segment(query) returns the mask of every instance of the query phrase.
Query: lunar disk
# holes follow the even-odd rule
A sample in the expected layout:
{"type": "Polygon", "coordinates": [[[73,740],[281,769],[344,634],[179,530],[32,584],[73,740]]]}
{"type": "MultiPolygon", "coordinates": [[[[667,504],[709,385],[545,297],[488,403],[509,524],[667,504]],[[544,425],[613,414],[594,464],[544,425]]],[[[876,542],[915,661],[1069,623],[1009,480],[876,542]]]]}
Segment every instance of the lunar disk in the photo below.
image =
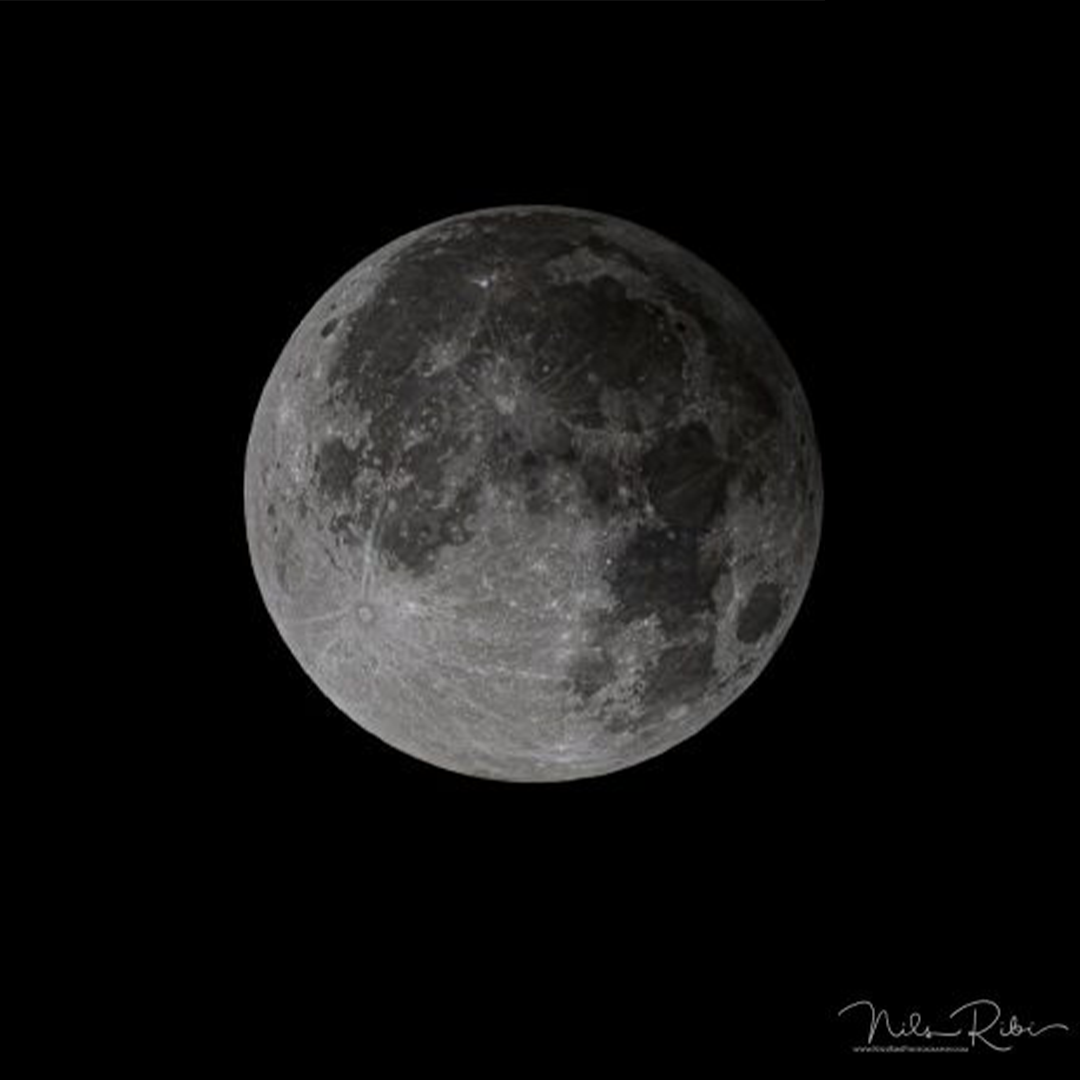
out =
{"type": "Polygon", "coordinates": [[[320,298],[287,344],[258,403],[246,461],[245,496],[249,546],[263,598],[289,648],[324,693],[364,729],[417,758],[464,774],[515,781],[554,781],[607,773],[655,756],[703,728],[739,697],[773,655],[802,601],[816,556],[823,512],[820,459],[808,405],[794,370],[769,328],[733,285],[688,251],[641,227],[597,213],[543,206],[500,208],[465,214],[418,229],[369,256],[320,298]]]}

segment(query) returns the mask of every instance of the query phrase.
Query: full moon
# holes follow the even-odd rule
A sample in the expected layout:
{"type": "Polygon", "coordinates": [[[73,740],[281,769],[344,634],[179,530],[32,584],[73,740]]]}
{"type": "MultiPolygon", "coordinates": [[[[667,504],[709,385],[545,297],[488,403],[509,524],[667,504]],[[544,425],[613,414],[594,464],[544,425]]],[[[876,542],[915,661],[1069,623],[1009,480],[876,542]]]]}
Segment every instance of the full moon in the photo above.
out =
{"type": "Polygon", "coordinates": [[[614,772],[660,754],[719,718],[761,672],[791,625],[807,589],[819,543],[823,502],[820,458],[809,408],[793,366],[761,317],[723,276],[685,249],[642,227],[602,214],[558,207],[520,206],[471,212],[420,228],[370,255],[322,295],[288,341],[257,404],[245,468],[245,512],[251,556],[262,597],[284,641],[317,687],[363,729],[414,757],[461,774],[510,781],[559,781],[614,772]]]}

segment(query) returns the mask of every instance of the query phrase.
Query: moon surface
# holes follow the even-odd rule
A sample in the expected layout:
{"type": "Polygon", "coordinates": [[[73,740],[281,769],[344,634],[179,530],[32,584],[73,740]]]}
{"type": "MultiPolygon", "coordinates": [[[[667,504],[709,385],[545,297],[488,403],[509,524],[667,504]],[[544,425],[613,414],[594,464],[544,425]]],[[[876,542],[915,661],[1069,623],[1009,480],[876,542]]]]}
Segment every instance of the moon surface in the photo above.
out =
{"type": "Polygon", "coordinates": [[[648,759],[681,742],[719,716],[760,673],[790,626],[805,593],[818,549],[822,512],[821,466],[810,411],[795,371],[773,334],[739,291],[700,259],[653,232],[607,215],[558,207],[522,206],[468,213],[418,229],[369,256],[319,299],[287,344],[258,403],[245,464],[245,509],[252,562],[265,603],[288,646],[318,687],[362,728],[419,759],[463,774],[514,781],[556,781],[609,773],[648,759]]]}

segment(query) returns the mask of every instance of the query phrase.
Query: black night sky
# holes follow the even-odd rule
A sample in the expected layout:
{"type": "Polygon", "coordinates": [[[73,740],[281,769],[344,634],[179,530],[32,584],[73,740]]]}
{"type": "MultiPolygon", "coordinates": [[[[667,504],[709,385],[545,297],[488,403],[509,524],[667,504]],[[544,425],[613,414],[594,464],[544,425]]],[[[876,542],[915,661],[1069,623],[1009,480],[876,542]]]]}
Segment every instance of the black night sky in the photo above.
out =
{"type": "MultiPolygon", "coordinates": [[[[724,1068],[849,1062],[864,1021],[836,1013],[858,999],[937,1022],[973,998],[991,998],[1024,1023],[1069,1022],[1074,1047],[1080,1011],[1062,987],[1077,968],[1069,876],[1075,771],[1065,736],[1074,710],[1051,674],[1069,669],[1066,643],[1051,623],[1071,556],[1061,548],[1065,416],[1054,384],[1030,379],[1033,328],[1011,320],[1022,300],[997,270],[1014,242],[1005,202],[987,195],[976,118],[962,146],[914,116],[903,94],[840,78],[832,46],[745,40],[735,28],[685,29],[715,45],[708,60],[663,32],[554,33],[521,17],[513,29],[477,33],[455,62],[422,55],[374,26],[326,38],[318,55],[258,59],[213,49],[193,69],[164,76],[148,55],[70,122],[90,161],[76,199],[154,316],[141,322],[139,402],[151,387],[162,408],[124,410],[131,422],[185,433],[160,456],[134,456],[131,469],[149,482],[142,511],[172,523],[153,558],[174,596],[152,654],[171,671],[164,688],[149,663],[132,676],[155,704],[134,741],[145,848],[176,862],[175,927],[207,965],[204,993],[235,1002],[236,1030],[272,1042],[310,1009],[324,1025],[373,1043],[390,1033],[402,1064],[433,1050],[449,1072],[474,1059],[573,1068],[656,1062],[672,1078],[724,1068]],[[281,348],[317,297],[365,255],[411,229],[461,211],[518,202],[597,209],[647,226],[703,256],[750,298],[785,347],[807,392],[822,451],[825,503],[820,555],[805,603],[781,649],[746,694],[708,729],[660,757],[616,775],[559,785],[515,785],[466,779],[415,761],[364,734],[311,685],[268,619],[249,562],[241,499],[245,447],[254,407],[281,348]]],[[[1053,1032],[996,1057],[1040,1063],[1054,1058],[1053,1032]]]]}

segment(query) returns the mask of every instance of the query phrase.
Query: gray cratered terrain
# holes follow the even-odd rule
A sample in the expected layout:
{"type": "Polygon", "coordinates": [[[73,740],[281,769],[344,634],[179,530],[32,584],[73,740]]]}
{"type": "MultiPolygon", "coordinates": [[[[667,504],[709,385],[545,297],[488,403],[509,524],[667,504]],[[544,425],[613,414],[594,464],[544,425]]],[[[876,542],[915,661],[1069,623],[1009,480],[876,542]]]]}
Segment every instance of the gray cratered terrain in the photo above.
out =
{"type": "Polygon", "coordinates": [[[469,775],[524,781],[562,780],[611,772],[654,756],[702,728],[734,701],[772,656],[801,603],[817,552],[822,512],[821,467],[809,409],[793,368],[762,319],[727,281],[689,252],[638,226],[600,214],[553,207],[507,207],[467,214],[421,228],[371,255],[321,298],[286,345],[260,400],[248,448],[245,490],[249,542],[262,595],[290,649],[326,695],[367,731],[418,758],[469,775]]]}

